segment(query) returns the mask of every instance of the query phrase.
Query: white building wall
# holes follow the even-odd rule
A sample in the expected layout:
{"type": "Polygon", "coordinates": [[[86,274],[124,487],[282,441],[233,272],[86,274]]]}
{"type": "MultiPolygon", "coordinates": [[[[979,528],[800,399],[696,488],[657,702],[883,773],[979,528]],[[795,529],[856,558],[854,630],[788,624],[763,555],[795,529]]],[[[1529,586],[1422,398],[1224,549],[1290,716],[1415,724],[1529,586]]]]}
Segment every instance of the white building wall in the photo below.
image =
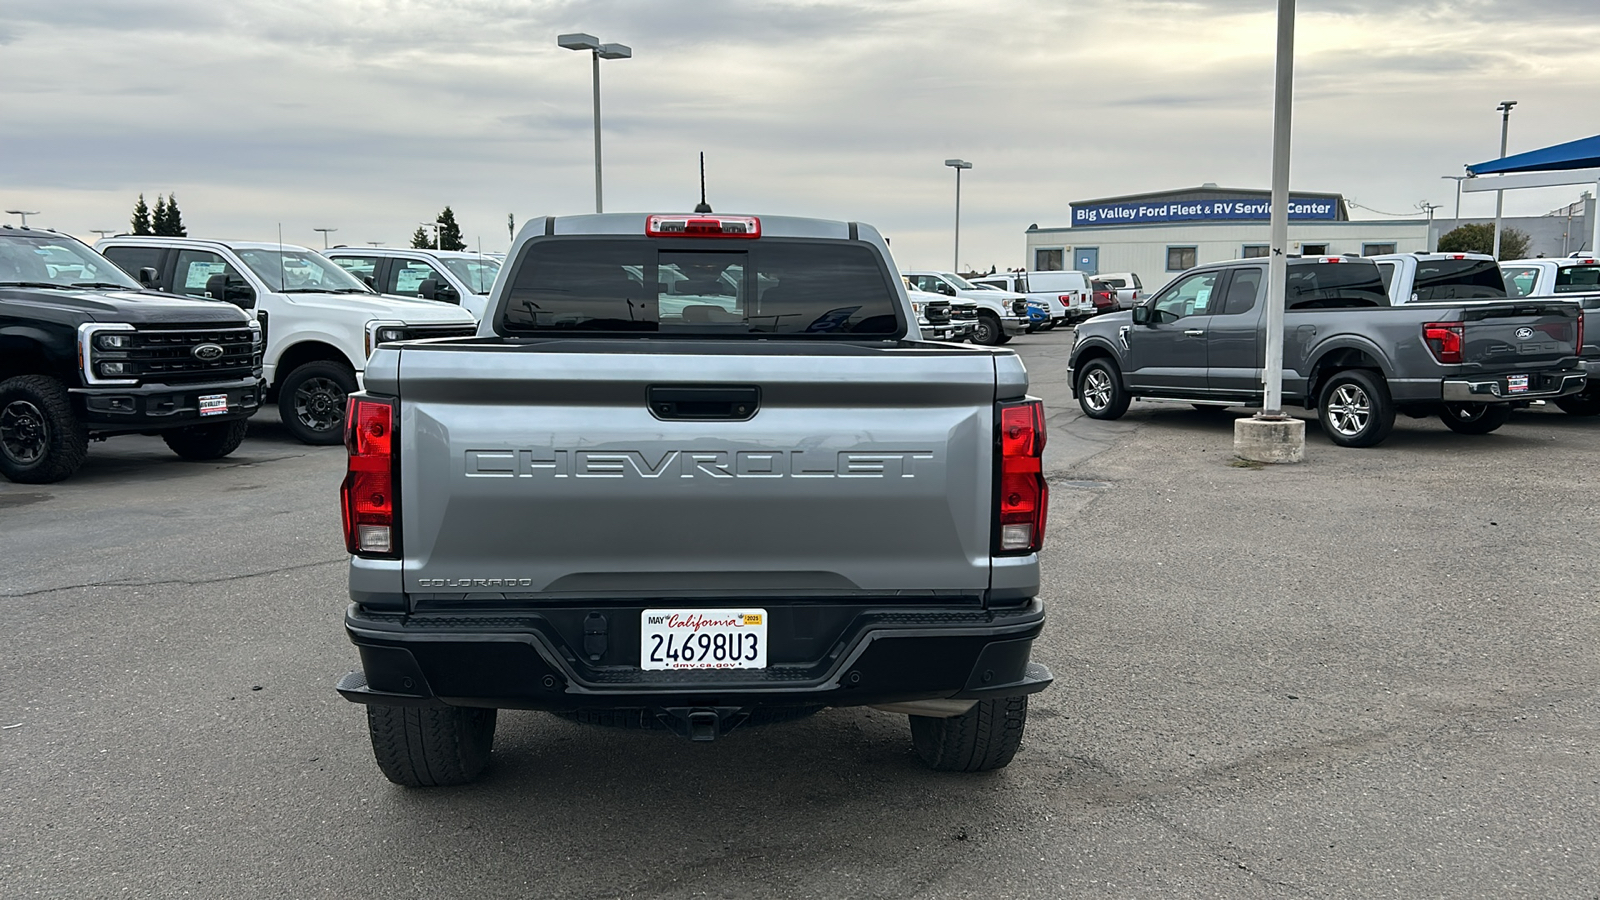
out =
{"type": "MultiPolygon", "coordinates": [[[[1025,265],[1034,270],[1037,250],[1062,248],[1066,268],[1072,268],[1076,249],[1098,247],[1098,272],[1136,272],[1147,293],[1159,288],[1180,272],[1166,269],[1169,247],[1196,247],[1195,265],[1241,258],[1246,245],[1266,245],[1269,241],[1270,223],[1217,223],[1190,222],[1169,224],[1037,229],[1026,232],[1025,265]]],[[[1299,253],[1304,244],[1326,244],[1329,254],[1362,253],[1366,244],[1395,244],[1395,252],[1415,252],[1428,250],[1428,223],[1424,220],[1326,222],[1291,223],[1289,231],[1291,253],[1299,253]]]]}

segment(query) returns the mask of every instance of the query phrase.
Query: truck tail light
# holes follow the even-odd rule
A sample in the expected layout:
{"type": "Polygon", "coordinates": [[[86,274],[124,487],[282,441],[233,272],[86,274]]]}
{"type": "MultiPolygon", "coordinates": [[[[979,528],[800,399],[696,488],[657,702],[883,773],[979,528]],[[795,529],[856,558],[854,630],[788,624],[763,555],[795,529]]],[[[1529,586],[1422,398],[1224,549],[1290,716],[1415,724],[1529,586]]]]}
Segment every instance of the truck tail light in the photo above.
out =
{"type": "Polygon", "coordinates": [[[649,215],[646,224],[647,237],[711,237],[752,239],[761,237],[759,217],[746,216],[693,215],[649,215]]]}
{"type": "Polygon", "coordinates": [[[1048,502],[1048,488],[1042,472],[1042,456],[1047,436],[1042,402],[1037,399],[998,405],[999,431],[999,473],[996,504],[996,554],[1017,555],[1036,552],[1041,549],[1045,531],[1048,502]]]}
{"type": "Polygon", "coordinates": [[[348,552],[366,557],[398,558],[400,553],[399,522],[397,514],[398,458],[394,441],[394,401],[355,395],[348,398],[345,441],[348,453],[347,474],[341,486],[342,518],[348,552]]]}
{"type": "Polygon", "coordinates": [[[1462,349],[1464,329],[1461,323],[1428,323],[1423,326],[1423,335],[1425,342],[1438,362],[1442,364],[1459,364],[1463,362],[1462,349]]]}

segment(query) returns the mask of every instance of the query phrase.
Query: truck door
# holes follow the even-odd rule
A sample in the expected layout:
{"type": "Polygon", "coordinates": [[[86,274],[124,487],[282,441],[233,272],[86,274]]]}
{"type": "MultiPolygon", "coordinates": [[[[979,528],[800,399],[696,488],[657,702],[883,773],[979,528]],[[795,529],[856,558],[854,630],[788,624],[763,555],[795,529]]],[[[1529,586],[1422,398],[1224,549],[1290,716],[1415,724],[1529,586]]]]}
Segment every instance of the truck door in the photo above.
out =
{"type": "Polygon", "coordinates": [[[1263,266],[1233,269],[1222,292],[1223,299],[1211,317],[1206,336],[1209,389],[1218,394],[1255,396],[1261,389],[1261,327],[1266,271],[1263,266]]]}
{"type": "Polygon", "coordinates": [[[1202,396],[1208,393],[1206,335],[1212,312],[1211,304],[1223,270],[1197,272],[1181,278],[1162,291],[1152,302],[1150,324],[1132,326],[1128,334],[1129,366],[1124,379],[1135,394],[1142,390],[1184,396],[1202,396]]]}

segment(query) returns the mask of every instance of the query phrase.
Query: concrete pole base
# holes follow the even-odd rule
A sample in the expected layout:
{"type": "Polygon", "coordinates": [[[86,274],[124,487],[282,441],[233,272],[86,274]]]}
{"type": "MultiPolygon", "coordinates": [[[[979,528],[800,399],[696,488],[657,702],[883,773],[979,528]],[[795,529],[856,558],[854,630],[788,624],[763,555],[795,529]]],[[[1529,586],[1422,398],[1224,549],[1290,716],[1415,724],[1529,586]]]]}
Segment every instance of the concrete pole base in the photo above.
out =
{"type": "Polygon", "coordinates": [[[1272,464],[1300,463],[1304,460],[1305,438],[1305,421],[1287,416],[1275,417],[1255,416],[1235,419],[1234,452],[1238,458],[1249,461],[1272,464]]]}

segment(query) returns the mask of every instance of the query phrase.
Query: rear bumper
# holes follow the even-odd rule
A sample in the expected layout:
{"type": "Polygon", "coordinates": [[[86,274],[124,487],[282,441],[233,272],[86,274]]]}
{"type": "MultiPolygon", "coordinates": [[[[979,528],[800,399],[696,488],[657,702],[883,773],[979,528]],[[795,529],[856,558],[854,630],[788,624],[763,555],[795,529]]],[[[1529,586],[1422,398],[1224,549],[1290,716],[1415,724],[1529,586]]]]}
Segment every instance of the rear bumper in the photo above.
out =
{"type": "Polygon", "coordinates": [[[1442,386],[1442,401],[1447,402],[1503,402],[1553,398],[1582,392],[1588,375],[1583,370],[1564,370],[1555,372],[1539,373],[1530,376],[1528,390],[1512,393],[1506,377],[1485,377],[1469,379],[1446,379],[1442,386]]]}
{"type": "Polygon", "coordinates": [[[249,417],[259,410],[264,389],[262,379],[251,377],[227,381],[188,385],[109,386],[71,389],[83,420],[91,432],[138,432],[222,422],[249,417]],[[226,396],[226,412],[201,417],[199,409],[200,397],[226,396]]]}
{"type": "Polygon", "coordinates": [[[640,606],[403,614],[373,612],[352,604],[346,612],[347,633],[362,655],[362,671],[344,677],[336,689],[352,702],[407,706],[467,706],[548,710],[719,707],[748,709],[765,706],[855,706],[938,699],[972,700],[1038,692],[1052,683],[1049,669],[1031,661],[1031,645],[1044,626],[1043,604],[1035,599],[1020,607],[1001,609],[821,607],[811,604],[766,604],[771,619],[769,667],[759,670],[642,671],[638,666],[640,606]],[[599,614],[607,621],[606,641],[591,643],[584,623],[599,614]]]}

